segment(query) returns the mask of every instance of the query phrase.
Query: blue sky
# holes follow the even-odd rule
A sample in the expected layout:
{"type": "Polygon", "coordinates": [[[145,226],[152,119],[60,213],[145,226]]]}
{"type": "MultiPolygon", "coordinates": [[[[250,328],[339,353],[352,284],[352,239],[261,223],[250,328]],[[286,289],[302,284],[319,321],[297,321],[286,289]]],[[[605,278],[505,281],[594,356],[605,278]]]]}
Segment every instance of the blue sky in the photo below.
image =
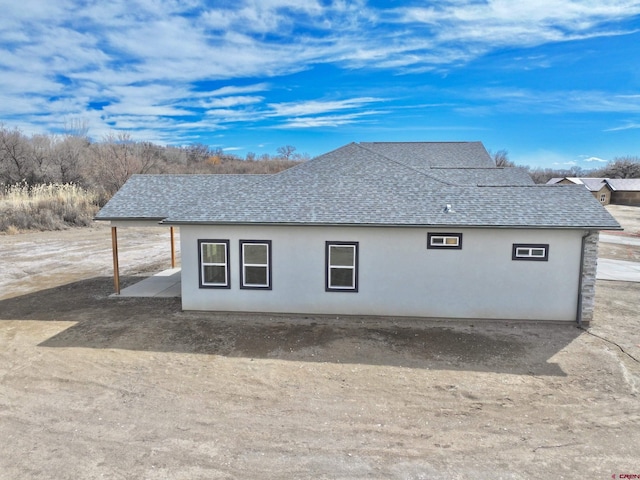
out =
{"type": "Polygon", "coordinates": [[[289,144],[312,157],[353,141],[432,141],[481,140],[489,150],[506,149],[514,162],[534,166],[591,168],[617,156],[640,155],[640,1],[622,0],[450,1],[242,0],[0,0],[0,122],[28,133],[58,133],[74,122],[87,122],[90,136],[97,140],[112,131],[129,131],[134,139],[179,145],[200,142],[244,156],[249,152],[274,154],[278,146],[289,144]]]}

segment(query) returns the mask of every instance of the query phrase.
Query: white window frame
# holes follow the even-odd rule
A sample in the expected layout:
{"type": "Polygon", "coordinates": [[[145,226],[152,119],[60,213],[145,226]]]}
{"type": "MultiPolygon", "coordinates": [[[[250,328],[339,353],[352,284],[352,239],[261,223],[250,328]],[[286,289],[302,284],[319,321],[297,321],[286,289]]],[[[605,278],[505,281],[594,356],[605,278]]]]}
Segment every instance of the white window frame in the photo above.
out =
{"type": "Polygon", "coordinates": [[[347,242],[327,241],[325,249],[325,262],[326,266],[325,275],[325,290],[328,292],[342,291],[343,292],[358,292],[358,275],[359,253],[359,242],[347,242]],[[338,247],[340,248],[349,247],[353,249],[353,265],[331,265],[331,251],[333,247],[338,247]],[[331,273],[333,269],[349,269],[352,271],[351,280],[352,278],[351,286],[331,285],[331,273]]]}
{"type": "Polygon", "coordinates": [[[229,240],[198,240],[199,270],[199,288],[230,288],[230,276],[229,253],[229,240]],[[203,249],[205,245],[223,245],[225,249],[225,262],[204,262],[203,249]],[[205,282],[205,266],[223,266],[225,273],[225,282],[221,283],[205,282]]]}
{"type": "Polygon", "coordinates": [[[241,279],[240,284],[240,289],[271,289],[271,240],[240,240],[240,275],[241,279]],[[267,249],[267,262],[264,264],[245,263],[245,245],[264,245],[267,249]],[[246,267],[266,267],[266,284],[250,284],[245,282],[246,274],[246,267]]]}
{"type": "Polygon", "coordinates": [[[600,196],[600,201],[601,203],[605,203],[606,201],[606,193],[602,193],[600,196]]]}
{"type": "Polygon", "coordinates": [[[427,233],[427,249],[462,249],[462,233],[427,233]],[[455,240],[455,243],[449,243],[450,240],[455,240]]]}
{"type": "Polygon", "coordinates": [[[548,261],[549,249],[549,244],[513,244],[512,255],[512,260],[539,261],[548,261]],[[536,251],[542,251],[542,254],[536,253],[536,251]]]}

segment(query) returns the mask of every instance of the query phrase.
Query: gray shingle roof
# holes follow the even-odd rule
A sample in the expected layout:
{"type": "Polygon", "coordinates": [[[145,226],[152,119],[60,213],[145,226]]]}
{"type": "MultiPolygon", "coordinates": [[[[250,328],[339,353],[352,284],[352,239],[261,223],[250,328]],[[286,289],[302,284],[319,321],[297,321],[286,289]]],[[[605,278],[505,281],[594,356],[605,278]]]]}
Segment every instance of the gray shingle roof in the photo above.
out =
{"type": "Polygon", "coordinates": [[[603,186],[607,185],[614,191],[640,191],[640,179],[618,179],[608,178],[586,177],[565,177],[561,178],[554,178],[548,181],[548,184],[560,182],[565,179],[575,184],[583,184],[591,191],[599,191],[603,186]]]}
{"type": "Polygon", "coordinates": [[[495,164],[481,142],[361,142],[360,146],[413,168],[423,170],[433,167],[453,167],[457,168],[472,167],[480,168],[495,167],[495,164]]]}
{"type": "Polygon", "coordinates": [[[548,181],[547,184],[556,184],[565,180],[570,182],[574,184],[583,185],[591,192],[597,192],[606,185],[606,178],[586,177],[581,178],[579,177],[564,177],[560,178],[553,178],[548,181]]]}
{"type": "Polygon", "coordinates": [[[463,168],[459,169],[453,168],[443,168],[435,167],[428,171],[430,175],[441,180],[452,184],[463,185],[498,186],[533,185],[534,183],[527,171],[522,168],[513,168],[509,167],[501,168],[463,168]]]}
{"type": "Polygon", "coordinates": [[[275,175],[245,177],[218,175],[187,179],[183,175],[174,182],[170,177],[160,181],[149,176],[134,176],[99,213],[97,219],[136,218],[136,213],[151,218],[161,218],[164,211],[165,223],[174,224],[202,223],[257,224],[451,226],[593,228],[619,228],[618,224],[582,185],[533,185],[513,169],[497,169],[473,164],[477,158],[486,165],[482,155],[476,155],[477,144],[454,143],[438,145],[430,144],[412,144],[405,150],[398,144],[358,144],[353,143],[275,175]],[[409,160],[409,152],[438,152],[448,159],[409,160]],[[467,168],[460,170],[452,169],[454,154],[457,149],[467,153],[465,161],[467,168]],[[176,190],[163,200],[163,192],[170,188],[176,190]],[[444,213],[446,204],[450,204],[454,212],[444,213]]]}
{"type": "Polygon", "coordinates": [[[580,179],[587,189],[592,192],[597,192],[601,189],[606,186],[605,178],[582,178],[580,179]]]}
{"type": "Polygon", "coordinates": [[[95,219],[102,220],[162,220],[175,211],[186,208],[197,199],[211,195],[227,197],[232,196],[234,192],[251,184],[259,179],[260,175],[228,175],[133,175],[99,212],[95,219]]]}
{"type": "Polygon", "coordinates": [[[640,179],[607,179],[607,183],[611,186],[612,190],[617,191],[640,191],[640,179]]]}

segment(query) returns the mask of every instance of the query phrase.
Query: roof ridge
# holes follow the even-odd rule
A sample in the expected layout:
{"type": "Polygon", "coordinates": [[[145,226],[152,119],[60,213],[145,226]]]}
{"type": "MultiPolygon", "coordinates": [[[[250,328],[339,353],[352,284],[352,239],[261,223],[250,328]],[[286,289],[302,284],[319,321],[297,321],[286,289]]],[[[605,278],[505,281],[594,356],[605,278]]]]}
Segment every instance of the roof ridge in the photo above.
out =
{"type": "Polygon", "coordinates": [[[430,166],[429,168],[433,170],[489,170],[493,171],[498,170],[525,168],[526,167],[515,166],[517,167],[502,167],[494,166],[490,167],[488,166],[484,167],[480,166],[465,166],[461,167],[439,166],[430,166]]]}
{"type": "Polygon", "coordinates": [[[359,143],[382,144],[445,144],[458,143],[462,144],[479,143],[483,143],[480,141],[473,140],[475,141],[382,141],[362,142],[359,143]]]}
{"type": "MultiPolygon", "coordinates": [[[[391,158],[379,152],[370,149],[364,146],[360,143],[354,144],[365,150],[376,155],[377,155],[406,168],[438,182],[446,185],[459,187],[470,186],[468,185],[462,184],[446,181],[438,177],[417,169],[402,162],[391,158]]],[[[403,142],[376,142],[379,143],[405,143],[403,142]]],[[[414,142],[417,143],[427,143],[425,142],[414,142]]],[[[377,143],[375,142],[365,142],[368,143],[377,143]]],[[[434,143],[443,143],[441,142],[431,142],[434,143]]]]}

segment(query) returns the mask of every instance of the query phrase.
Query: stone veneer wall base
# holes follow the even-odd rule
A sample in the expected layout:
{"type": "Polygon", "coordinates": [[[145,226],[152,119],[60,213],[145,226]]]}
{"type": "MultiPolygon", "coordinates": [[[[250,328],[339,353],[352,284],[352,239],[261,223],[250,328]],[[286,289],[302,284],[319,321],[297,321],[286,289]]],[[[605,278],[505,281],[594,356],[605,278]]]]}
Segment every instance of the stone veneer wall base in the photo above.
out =
{"type": "Polygon", "coordinates": [[[582,280],[581,278],[582,296],[579,323],[589,323],[593,318],[595,303],[595,293],[599,232],[590,231],[586,237],[584,243],[584,247],[582,269],[582,280]]]}

